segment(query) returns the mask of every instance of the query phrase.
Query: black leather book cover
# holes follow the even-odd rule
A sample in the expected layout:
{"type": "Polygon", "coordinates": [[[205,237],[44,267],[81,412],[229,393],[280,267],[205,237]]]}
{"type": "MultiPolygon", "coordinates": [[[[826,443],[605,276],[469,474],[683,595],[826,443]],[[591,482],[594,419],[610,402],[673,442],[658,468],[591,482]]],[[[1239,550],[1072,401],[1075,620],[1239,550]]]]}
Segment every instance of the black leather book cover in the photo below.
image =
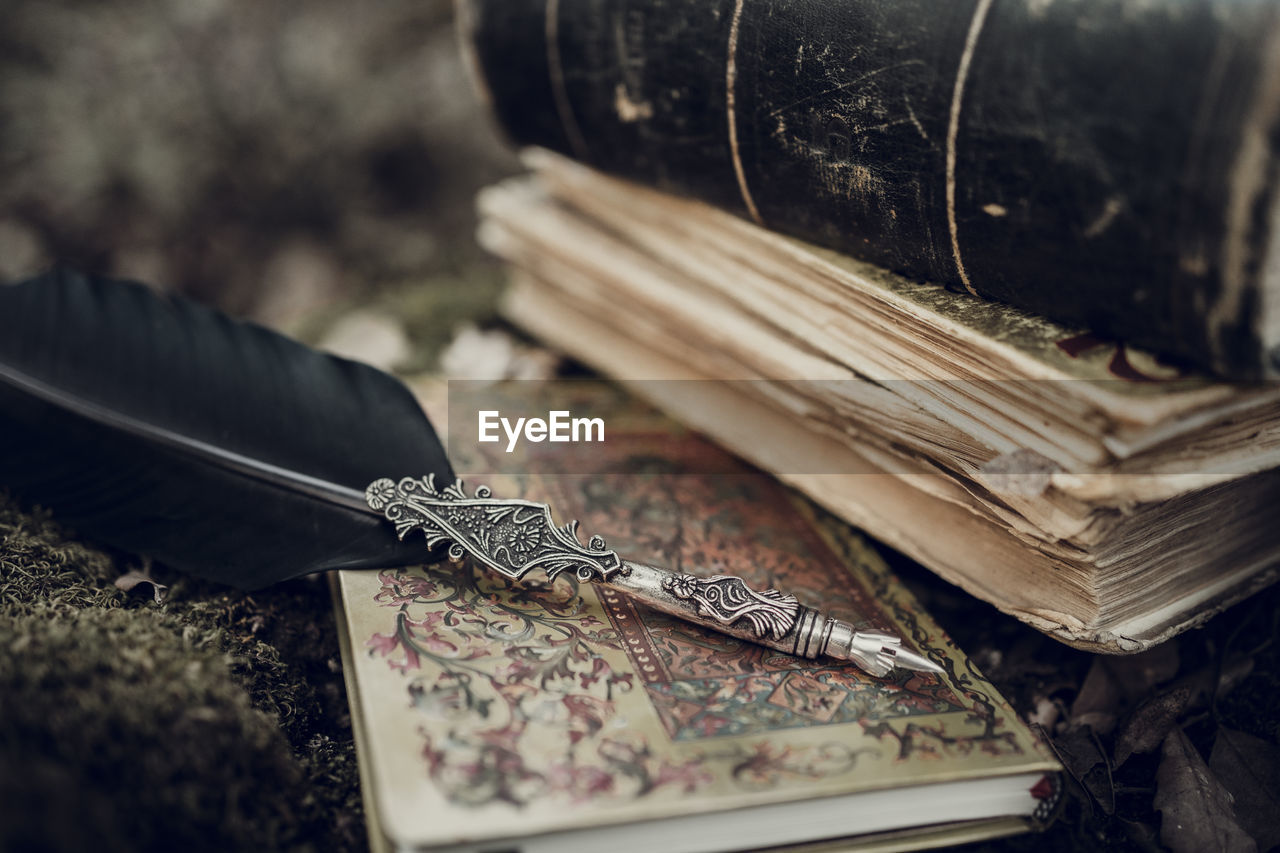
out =
{"type": "Polygon", "coordinates": [[[1243,378],[1274,370],[1262,316],[1268,264],[1276,278],[1280,208],[1280,5],[1264,0],[846,0],[464,0],[466,25],[500,120],[516,143],[550,147],[609,172],[726,207],[763,225],[821,243],[910,276],[990,296],[1156,350],[1227,376],[1243,378]]]}

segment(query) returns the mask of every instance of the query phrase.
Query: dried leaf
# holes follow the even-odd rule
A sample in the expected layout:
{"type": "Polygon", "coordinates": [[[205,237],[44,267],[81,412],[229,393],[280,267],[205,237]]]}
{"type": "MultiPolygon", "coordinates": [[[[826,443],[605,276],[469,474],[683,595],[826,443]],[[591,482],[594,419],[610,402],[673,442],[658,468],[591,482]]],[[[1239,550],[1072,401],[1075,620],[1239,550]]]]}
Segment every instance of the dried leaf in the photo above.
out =
{"type": "Polygon", "coordinates": [[[1114,786],[1107,757],[1096,736],[1088,727],[1078,726],[1053,739],[1052,743],[1059,758],[1070,774],[1093,798],[1106,814],[1114,813],[1114,786]]]}
{"type": "Polygon", "coordinates": [[[1161,746],[1192,698],[1192,690],[1186,687],[1179,687],[1164,693],[1160,694],[1139,705],[1118,734],[1115,744],[1115,766],[1120,767],[1131,755],[1150,752],[1161,746]]]}
{"type": "Polygon", "coordinates": [[[1120,710],[1122,698],[1122,690],[1101,657],[1096,657],[1071,707],[1070,716],[1071,724],[1088,726],[1100,734],[1108,734],[1114,729],[1120,710]]]}
{"type": "Polygon", "coordinates": [[[1224,662],[1213,661],[1179,678],[1173,685],[1179,687],[1185,687],[1191,691],[1191,697],[1187,709],[1204,707],[1216,699],[1221,699],[1246,678],[1253,668],[1252,657],[1234,657],[1224,662]]]}
{"type": "Polygon", "coordinates": [[[1162,813],[1161,840],[1175,853],[1201,853],[1205,851],[1228,851],[1232,853],[1256,853],[1258,846],[1236,820],[1231,796],[1210,769],[1181,729],[1174,729],[1164,740],[1161,760],[1156,776],[1157,789],[1153,807],[1162,813]]]}
{"type": "Polygon", "coordinates": [[[1248,677],[1253,671],[1256,663],[1252,657],[1233,658],[1223,665],[1217,682],[1215,698],[1219,699],[1223,698],[1248,677]]]}
{"type": "Polygon", "coordinates": [[[1131,843],[1140,850],[1150,853],[1163,853],[1164,848],[1159,842],[1158,832],[1153,826],[1141,821],[1134,821],[1120,818],[1119,823],[1124,829],[1126,835],[1131,843]]]}
{"type": "Polygon", "coordinates": [[[1209,766],[1235,801],[1235,813],[1240,824],[1256,841],[1260,849],[1267,850],[1280,844],[1280,747],[1263,739],[1226,727],[1220,727],[1210,757],[1209,766]]]}
{"type": "Polygon", "coordinates": [[[114,585],[127,593],[142,584],[150,584],[153,598],[157,604],[163,603],[168,586],[155,581],[146,571],[132,570],[114,580],[114,585]]]}
{"type": "Polygon", "coordinates": [[[1138,654],[1107,658],[1105,664],[1119,687],[1131,701],[1149,694],[1153,688],[1175,677],[1180,669],[1180,658],[1178,641],[1174,639],[1158,645],[1138,654]]]}

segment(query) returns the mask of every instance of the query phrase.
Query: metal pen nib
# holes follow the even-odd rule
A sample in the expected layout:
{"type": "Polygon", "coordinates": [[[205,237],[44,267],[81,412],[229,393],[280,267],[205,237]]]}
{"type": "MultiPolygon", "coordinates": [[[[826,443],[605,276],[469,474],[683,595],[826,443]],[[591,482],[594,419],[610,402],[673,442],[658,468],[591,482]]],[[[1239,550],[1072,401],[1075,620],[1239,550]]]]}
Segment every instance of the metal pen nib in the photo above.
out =
{"type": "Polygon", "coordinates": [[[895,667],[938,674],[945,674],[945,669],[935,662],[917,653],[899,646],[892,653],[893,660],[895,667]]]}
{"type": "Polygon", "coordinates": [[[656,609],[739,638],[810,659],[824,656],[850,661],[879,678],[898,668],[933,673],[945,671],[936,663],[902,646],[901,637],[878,631],[865,631],[799,603],[795,596],[773,589],[755,590],[738,576],[677,574],[654,566],[622,560],[599,536],[593,536],[585,547],[578,541],[576,520],[562,527],[554,526],[548,505],[519,499],[495,499],[484,485],[468,497],[461,481],[439,489],[430,475],[423,479],[377,480],[366,489],[367,505],[395,523],[400,539],[414,530],[423,530],[428,546],[448,541],[450,557],[460,559],[467,556],[507,577],[518,579],[538,568],[552,578],[570,570],[579,580],[613,588],[656,609]]]}
{"type": "Polygon", "coordinates": [[[826,656],[852,662],[871,674],[882,678],[897,668],[939,673],[944,669],[922,656],[902,647],[900,637],[879,631],[857,630],[853,625],[800,604],[794,596],[772,589],[754,590],[737,576],[717,575],[706,577],[673,573],[655,566],[623,561],[623,571],[606,581],[607,585],[657,609],[736,637],[810,659],[826,656]]]}

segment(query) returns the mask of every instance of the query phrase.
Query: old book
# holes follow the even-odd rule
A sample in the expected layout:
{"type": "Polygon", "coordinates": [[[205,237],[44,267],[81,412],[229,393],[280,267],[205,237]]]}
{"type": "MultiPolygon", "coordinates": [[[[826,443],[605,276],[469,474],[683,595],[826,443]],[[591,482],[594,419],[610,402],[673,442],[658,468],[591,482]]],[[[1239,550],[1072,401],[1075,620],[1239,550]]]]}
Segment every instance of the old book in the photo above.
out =
{"type": "Polygon", "coordinates": [[[507,301],[507,314],[539,336],[615,378],[850,520],[982,598],[1074,645],[1104,651],[1137,651],[1195,624],[1276,577],[1280,543],[1266,519],[1280,488],[1280,397],[1272,385],[1234,386],[1170,368],[1132,346],[1105,341],[1013,308],[915,283],[871,265],[758,228],[717,209],[623,182],[546,153],[531,155],[538,177],[513,181],[482,194],[482,242],[510,261],[518,275],[507,301]]]}
{"type": "Polygon", "coordinates": [[[1264,1],[1107,0],[1082,2],[961,0],[794,0],[687,2],[660,0],[459,0],[464,36],[498,118],[516,143],[552,148],[607,172],[699,199],[911,277],[990,296],[1240,378],[1276,372],[1280,335],[1280,194],[1280,6],[1264,1]]]}
{"type": "MultiPolygon", "coordinates": [[[[900,632],[913,647],[946,665],[945,677],[904,672],[880,681],[851,668],[798,659],[676,621],[564,575],[553,584],[531,577],[517,583],[447,564],[384,572],[339,572],[334,583],[366,804],[375,849],[576,853],[580,851],[726,851],[852,838],[868,849],[914,849],[1022,831],[1056,801],[1056,763],[993,687],[920,609],[863,539],[765,475],[752,471],[711,444],[598,384],[573,387],[573,405],[604,417],[612,430],[605,444],[576,448],[573,476],[489,476],[494,492],[551,501],[560,522],[574,517],[628,555],[697,573],[731,570],[756,583],[786,587],[848,618],[900,632]]],[[[451,447],[458,470],[491,470],[493,462],[451,447]]],[[[557,392],[553,388],[532,399],[541,407],[557,392]]]]}

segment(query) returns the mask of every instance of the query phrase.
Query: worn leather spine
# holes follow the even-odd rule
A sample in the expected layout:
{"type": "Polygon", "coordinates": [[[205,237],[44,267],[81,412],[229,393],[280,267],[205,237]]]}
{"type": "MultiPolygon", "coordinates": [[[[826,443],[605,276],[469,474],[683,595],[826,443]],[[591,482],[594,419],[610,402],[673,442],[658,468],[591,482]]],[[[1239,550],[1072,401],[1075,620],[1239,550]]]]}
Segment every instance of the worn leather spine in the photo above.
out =
{"type": "Polygon", "coordinates": [[[462,0],[464,27],[499,119],[515,143],[550,147],[608,172],[727,207],[768,227],[824,244],[906,275],[993,297],[1150,348],[1225,376],[1244,379],[1276,371],[1280,354],[1280,66],[1280,5],[1269,0],[542,0],[462,0]]]}

